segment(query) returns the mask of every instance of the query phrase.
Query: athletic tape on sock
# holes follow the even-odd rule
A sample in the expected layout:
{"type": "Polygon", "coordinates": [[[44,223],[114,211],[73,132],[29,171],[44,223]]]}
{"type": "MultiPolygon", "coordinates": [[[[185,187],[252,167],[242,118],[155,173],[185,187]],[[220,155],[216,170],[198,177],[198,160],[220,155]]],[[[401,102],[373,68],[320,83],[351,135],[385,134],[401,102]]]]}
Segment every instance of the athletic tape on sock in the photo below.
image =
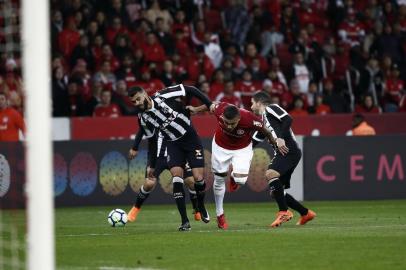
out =
{"type": "Polygon", "coordinates": [[[184,180],[180,177],[176,176],[172,178],[172,182],[175,183],[179,183],[183,184],[184,182],[184,180]]]}

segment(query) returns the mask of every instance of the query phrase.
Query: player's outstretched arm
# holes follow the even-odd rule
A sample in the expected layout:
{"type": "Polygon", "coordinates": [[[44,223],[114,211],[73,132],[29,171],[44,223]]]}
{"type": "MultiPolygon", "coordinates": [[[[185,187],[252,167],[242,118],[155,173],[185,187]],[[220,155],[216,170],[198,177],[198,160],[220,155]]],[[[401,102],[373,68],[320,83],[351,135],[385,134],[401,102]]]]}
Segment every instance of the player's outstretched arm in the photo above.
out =
{"type": "Polygon", "coordinates": [[[205,112],[209,110],[206,105],[196,106],[198,107],[191,106],[189,105],[185,107],[187,108],[185,109],[189,110],[192,115],[194,115],[200,113],[205,112]]]}
{"type": "Polygon", "coordinates": [[[139,145],[141,141],[144,134],[144,131],[141,125],[134,140],[133,145],[130,149],[128,154],[128,158],[131,159],[135,158],[137,156],[138,152],[139,145]]]}
{"type": "Polygon", "coordinates": [[[197,88],[193,86],[188,86],[184,85],[185,93],[190,96],[195,97],[200,100],[203,104],[207,106],[209,109],[212,104],[212,101],[201,91],[197,88]]]}

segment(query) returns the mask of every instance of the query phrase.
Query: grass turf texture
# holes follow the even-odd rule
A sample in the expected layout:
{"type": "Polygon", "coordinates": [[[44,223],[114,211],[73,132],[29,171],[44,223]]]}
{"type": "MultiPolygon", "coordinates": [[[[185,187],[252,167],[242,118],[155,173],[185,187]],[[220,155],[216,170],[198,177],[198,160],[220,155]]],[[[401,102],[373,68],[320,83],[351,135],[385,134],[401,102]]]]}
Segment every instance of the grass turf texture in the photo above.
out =
{"type": "MultiPolygon", "coordinates": [[[[208,269],[347,269],[406,269],[406,200],[400,201],[335,202],[307,202],[306,205],[318,213],[318,218],[304,226],[295,226],[298,214],[292,220],[281,227],[271,229],[266,226],[273,221],[276,210],[274,203],[236,204],[226,204],[226,212],[230,227],[228,231],[218,230],[214,219],[208,224],[191,220],[192,232],[178,232],[179,218],[175,205],[153,206],[146,204],[139,215],[137,222],[128,224],[123,228],[110,228],[107,222],[107,215],[113,207],[109,206],[103,207],[65,208],[56,210],[56,243],[57,269],[208,269]]],[[[213,205],[209,205],[210,214],[215,215],[213,205]]],[[[129,207],[115,206],[125,210],[129,207]]]]}

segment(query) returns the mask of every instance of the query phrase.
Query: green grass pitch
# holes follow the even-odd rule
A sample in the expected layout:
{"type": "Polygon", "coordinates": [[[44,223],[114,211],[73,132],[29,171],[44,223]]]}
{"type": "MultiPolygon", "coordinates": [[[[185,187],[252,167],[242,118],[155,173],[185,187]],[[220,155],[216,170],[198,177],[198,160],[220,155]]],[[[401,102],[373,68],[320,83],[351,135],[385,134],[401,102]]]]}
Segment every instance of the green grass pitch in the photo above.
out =
{"type": "MultiPolygon", "coordinates": [[[[56,210],[56,256],[57,269],[71,269],[75,270],[96,269],[104,270],[119,269],[125,270],[136,269],[261,269],[389,269],[406,269],[406,200],[396,201],[332,202],[307,202],[306,205],[318,213],[318,218],[304,226],[295,226],[298,215],[291,221],[278,228],[271,229],[267,227],[273,220],[276,209],[275,203],[262,203],[226,204],[225,208],[230,227],[228,231],[219,230],[213,217],[209,225],[191,220],[192,232],[178,232],[179,218],[175,205],[153,206],[146,204],[142,210],[136,222],[127,224],[124,228],[111,228],[107,222],[107,214],[113,207],[128,210],[128,206],[67,208],[56,210]]],[[[214,205],[209,205],[210,213],[214,216],[214,205]]]]}

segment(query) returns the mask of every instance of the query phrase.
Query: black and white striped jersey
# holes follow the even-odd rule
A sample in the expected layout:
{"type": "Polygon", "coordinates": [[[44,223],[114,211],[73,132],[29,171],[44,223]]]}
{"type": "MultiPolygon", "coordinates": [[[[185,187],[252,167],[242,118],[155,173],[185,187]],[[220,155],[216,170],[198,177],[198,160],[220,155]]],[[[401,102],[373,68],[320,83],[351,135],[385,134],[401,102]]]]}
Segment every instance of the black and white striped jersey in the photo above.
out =
{"type": "Polygon", "coordinates": [[[151,109],[142,112],[138,114],[140,121],[146,133],[152,134],[154,129],[160,130],[165,140],[174,141],[182,137],[189,130],[194,128],[191,125],[191,121],[184,105],[179,99],[188,95],[194,96],[201,100],[206,106],[210,107],[211,101],[201,92],[197,88],[189,86],[185,86],[182,84],[177,85],[166,88],[158,92],[153,96],[151,97],[153,105],[151,109]]]}
{"type": "MultiPolygon", "coordinates": [[[[294,150],[294,148],[298,148],[298,144],[297,144],[295,136],[291,128],[292,119],[290,115],[283,108],[276,104],[272,104],[267,106],[262,116],[265,126],[272,134],[274,138],[281,138],[285,140],[285,144],[290,150],[294,150]]],[[[255,132],[252,138],[256,141],[262,141],[266,138],[263,134],[255,132]]]]}

